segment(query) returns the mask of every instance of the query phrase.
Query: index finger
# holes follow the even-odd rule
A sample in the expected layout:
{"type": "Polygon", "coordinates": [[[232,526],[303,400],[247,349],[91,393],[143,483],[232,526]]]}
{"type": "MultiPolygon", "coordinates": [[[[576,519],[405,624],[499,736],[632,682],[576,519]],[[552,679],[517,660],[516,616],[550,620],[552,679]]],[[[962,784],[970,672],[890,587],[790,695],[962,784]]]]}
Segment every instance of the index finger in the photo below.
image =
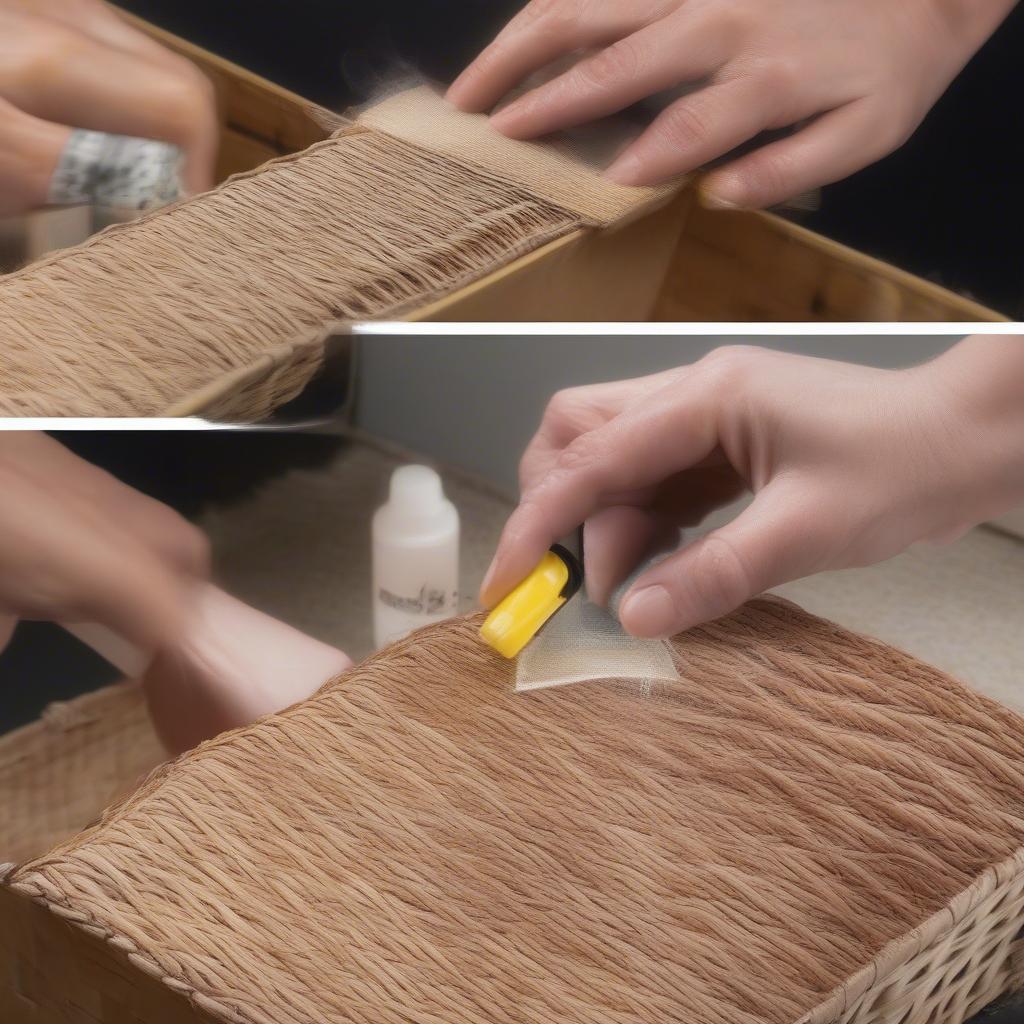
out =
{"type": "Polygon", "coordinates": [[[526,491],[541,479],[554,465],[561,451],[579,436],[603,425],[620,413],[630,402],[656,391],[660,386],[684,377],[690,367],[668,369],[636,378],[565,388],[555,393],[546,406],[540,427],[528,445],[520,461],[519,478],[521,491],[526,491]]]}
{"type": "Polygon", "coordinates": [[[481,591],[481,602],[490,607],[527,576],[553,542],[571,532],[598,510],[622,502],[624,496],[657,484],[706,457],[717,447],[718,433],[712,389],[701,387],[698,376],[688,385],[673,382],[652,395],[648,401],[628,409],[603,426],[580,436],[564,449],[548,472],[526,492],[507,522],[481,591]]]}
{"type": "Polygon", "coordinates": [[[610,2],[593,5],[584,18],[579,12],[580,5],[569,2],[553,3],[534,0],[512,19],[498,35],[462,73],[449,88],[446,98],[461,110],[472,112],[487,110],[529,75],[572,51],[606,44],[634,31],[651,18],[641,10],[647,5],[610,2]]]}
{"type": "Polygon", "coordinates": [[[564,389],[555,393],[548,402],[538,429],[525,450],[519,464],[519,480],[521,492],[529,489],[553,466],[562,450],[580,435],[605,423],[620,410],[633,385],[633,380],[607,384],[600,384],[564,389]]]}

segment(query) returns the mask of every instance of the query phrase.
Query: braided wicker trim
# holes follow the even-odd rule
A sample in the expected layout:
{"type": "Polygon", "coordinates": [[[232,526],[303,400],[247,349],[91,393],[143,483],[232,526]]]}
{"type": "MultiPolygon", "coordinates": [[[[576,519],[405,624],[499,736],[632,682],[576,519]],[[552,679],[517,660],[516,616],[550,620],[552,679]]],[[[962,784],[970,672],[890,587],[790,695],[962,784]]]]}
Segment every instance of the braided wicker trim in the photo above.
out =
{"type": "MultiPolygon", "coordinates": [[[[94,916],[71,905],[67,897],[52,888],[38,883],[22,882],[7,883],[12,891],[31,900],[92,937],[108,944],[120,957],[145,974],[188,999],[192,1004],[220,1020],[236,1024],[277,1024],[273,1016],[260,1017],[242,1013],[230,1006],[199,991],[180,976],[165,971],[151,954],[130,939],[98,921],[94,916]]],[[[2,864],[0,868],[0,883],[4,883],[17,867],[12,864],[2,864]]]]}
{"type": "MultiPolygon", "coordinates": [[[[844,983],[833,995],[794,1024],[886,1024],[921,1019],[936,1024],[960,1024],[999,996],[1024,989],[1024,941],[1019,936],[1024,923],[1024,847],[1001,865],[992,869],[917,929],[893,943],[861,971],[844,983]],[[981,963],[971,964],[979,948],[992,945],[991,934],[999,936],[999,950],[986,950],[981,963]],[[958,939],[951,964],[947,949],[958,939]],[[1001,910],[1013,913],[1008,927],[1001,910]],[[936,1013],[932,1004],[944,1003],[944,1011],[936,1013]],[[1008,928],[1015,939],[1006,938],[1008,928]]],[[[63,894],[33,882],[14,882],[10,888],[114,949],[124,960],[185,998],[198,1008],[229,1024],[280,1024],[277,1015],[245,1013],[193,988],[182,976],[165,974],[157,960],[129,939],[98,923],[92,916],[71,906],[63,894]]],[[[0,864],[0,885],[15,871],[15,864],[0,864]]]]}
{"type": "Polygon", "coordinates": [[[887,946],[874,960],[840,986],[828,999],[809,1013],[797,1024],[860,1024],[867,1021],[900,1021],[918,1019],[939,1022],[961,1022],[1006,992],[1019,990],[1022,982],[1015,959],[1021,951],[1021,930],[1024,925],[1024,847],[1001,864],[985,871],[979,879],[919,927],[887,946]]]}

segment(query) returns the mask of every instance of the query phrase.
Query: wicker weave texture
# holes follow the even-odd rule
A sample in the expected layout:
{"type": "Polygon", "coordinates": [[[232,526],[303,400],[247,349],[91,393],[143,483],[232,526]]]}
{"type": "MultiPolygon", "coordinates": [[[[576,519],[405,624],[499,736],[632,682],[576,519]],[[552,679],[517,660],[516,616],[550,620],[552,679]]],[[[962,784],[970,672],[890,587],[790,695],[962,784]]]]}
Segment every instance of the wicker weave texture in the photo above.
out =
{"type": "MultiPolygon", "coordinates": [[[[414,89],[386,101],[332,139],[232,179],[213,192],[106,233],[0,280],[0,318],[5,341],[0,351],[0,416],[138,416],[195,414],[236,421],[260,420],[300,391],[322,364],[325,328],[358,320],[412,315],[482,279],[492,280],[522,256],[595,227],[617,227],[667,201],[680,182],[654,189],[617,186],[556,145],[514,142],[491,131],[486,118],[456,113],[428,90],[414,89]]],[[[687,319],[741,317],[743,308],[772,299],[771,318],[802,319],[890,316],[988,317],[987,311],[850,252],[824,254],[792,233],[789,246],[774,250],[767,274],[755,231],[741,246],[723,239],[735,262],[722,262],[722,251],[682,249],[666,283],[657,316],[687,319]]],[[[556,273],[544,300],[513,300],[511,316],[564,317],[581,306],[616,317],[637,318],[637,306],[599,301],[610,290],[600,275],[586,286],[556,273]],[[563,283],[582,295],[562,301],[563,283]]],[[[621,267],[613,289],[634,277],[654,290],[670,268],[630,263],[629,250],[612,248],[621,267]]],[[[479,318],[502,319],[502,301],[479,318]]],[[[751,213],[741,221],[749,229],[760,223],[751,213]]]]}
{"type": "Polygon", "coordinates": [[[350,129],[295,156],[282,158],[193,200],[105,232],[79,247],[59,253],[0,281],[0,314],[6,339],[0,351],[0,415],[152,416],[178,405],[222,377],[256,369],[234,404],[218,410],[233,419],[251,420],[296,394],[317,368],[321,331],[328,323],[398,315],[472,281],[578,226],[580,218],[506,182],[375,131],[350,129]],[[255,376],[263,380],[261,393],[251,393],[255,376]]]}
{"type": "Polygon", "coordinates": [[[302,706],[204,746],[161,772],[100,824],[8,876],[8,887],[86,928],[212,1019],[269,1024],[431,1022],[773,1024],[843,1020],[860,1024],[959,1024],[982,992],[991,998],[1013,983],[1020,914],[1019,850],[1024,839],[1024,731],[1017,716],[908,657],[777,602],[756,602],[731,618],[689,633],[675,641],[682,681],[647,694],[615,681],[513,694],[508,666],[478,643],[474,618],[435,626],[343,675],[302,706]]]}
{"type": "Polygon", "coordinates": [[[166,757],[150,724],[143,695],[137,685],[121,684],[68,701],[52,704],[39,721],[0,738],[0,863],[24,861],[39,855],[78,832],[97,819],[106,807],[129,792],[135,784],[166,757]]]}
{"type": "Polygon", "coordinates": [[[908,937],[893,944],[876,963],[872,963],[830,1000],[807,1018],[810,1024],[960,1024],[1008,992],[1019,991],[1024,985],[1024,848],[1007,861],[984,874],[978,882],[908,937]]]}

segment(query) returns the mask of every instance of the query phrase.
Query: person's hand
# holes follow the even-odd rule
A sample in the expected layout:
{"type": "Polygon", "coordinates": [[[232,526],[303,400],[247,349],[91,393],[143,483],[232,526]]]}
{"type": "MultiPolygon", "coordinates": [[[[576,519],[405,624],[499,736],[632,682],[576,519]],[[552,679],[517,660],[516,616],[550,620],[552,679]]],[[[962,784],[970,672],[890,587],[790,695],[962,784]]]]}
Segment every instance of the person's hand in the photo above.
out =
{"type": "Polygon", "coordinates": [[[556,395],[521,463],[522,499],[506,526],[480,596],[491,607],[529,573],[552,543],[585,522],[584,546],[588,591],[602,603],[652,547],[750,489],[755,499],[733,521],[686,546],[645,572],[626,592],[618,610],[625,629],[638,636],[667,636],[725,614],[765,589],[823,570],[860,566],[887,559],[919,540],[946,540],[1024,500],[1024,338],[978,337],[966,340],[933,362],[903,371],[882,370],[752,348],[721,348],[693,365],[635,380],[569,390],[556,395]]]}
{"type": "Polygon", "coordinates": [[[897,149],[909,137],[944,90],[1016,3],[1011,0],[714,0],[532,0],[450,87],[448,97],[459,109],[476,112],[489,110],[528,75],[577,50],[587,53],[571,69],[496,112],[491,121],[500,132],[515,138],[530,138],[607,115],[662,91],[689,85],[693,91],[669,105],[606,172],[622,184],[644,185],[703,167],[766,130],[799,127],[795,134],[767,144],[710,172],[703,183],[704,198],[711,206],[757,208],[779,203],[812,188],[841,179],[897,149]]]}
{"type": "Polygon", "coordinates": [[[181,147],[185,155],[184,186],[190,193],[211,188],[218,135],[218,118],[211,84],[194,65],[150,40],[123,20],[102,0],[0,0],[0,215],[12,215],[46,204],[51,178],[73,128],[80,128],[169,142],[181,147]]]}
{"type": "Polygon", "coordinates": [[[67,622],[92,622],[106,626],[143,651],[156,651],[175,641],[186,619],[195,581],[207,576],[209,559],[207,539],[170,508],[130,488],[71,453],[55,441],[39,433],[11,431],[0,434],[0,616],[10,621],[20,618],[67,622]]]}

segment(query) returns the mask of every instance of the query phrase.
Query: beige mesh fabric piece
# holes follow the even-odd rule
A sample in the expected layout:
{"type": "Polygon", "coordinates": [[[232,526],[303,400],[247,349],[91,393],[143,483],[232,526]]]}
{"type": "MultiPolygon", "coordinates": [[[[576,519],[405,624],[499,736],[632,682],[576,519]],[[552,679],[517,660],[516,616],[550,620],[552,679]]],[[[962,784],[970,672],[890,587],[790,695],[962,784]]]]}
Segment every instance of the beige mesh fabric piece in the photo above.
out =
{"type": "MultiPolygon", "coordinates": [[[[443,153],[444,139],[435,137],[436,151],[358,124],[300,154],[272,162],[205,195],[112,230],[0,280],[0,416],[111,416],[212,411],[225,418],[258,418],[297,393],[319,365],[327,326],[354,320],[397,316],[426,304],[587,223],[606,224],[631,210],[649,205],[647,191],[616,188],[617,202],[596,220],[548,198],[536,179],[523,183],[443,153]]],[[[581,198],[607,190],[581,165],[581,185],[568,190],[581,198]]],[[[544,164],[544,147],[530,146],[515,170],[544,164]]],[[[563,184],[571,186],[572,166],[559,157],[563,184]]]]}
{"type": "Polygon", "coordinates": [[[654,683],[677,680],[679,676],[670,645],[663,640],[635,638],[626,633],[616,617],[606,609],[589,601],[580,592],[548,621],[540,633],[529,643],[516,660],[516,690],[525,691],[598,679],[626,679],[636,681],[638,695],[649,694],[654,683]]]}
{"type": "Polygon", "coordinates": [[[431,626],[342,676],[302,705],[202,747],[164,769],[94,829],[8,874],[5,884],[108,944],[109,954],[182,995],[208,1020],[266,1024],[456,1022],[463,1024],[779,1024],[910,1020],[954,1024],[1017,981],[1024,894],[1024,724],[1019,717],[910,658],[776,601],[762,601],[673,641],[681,677],[643,699],[615,680],[515,694],[509,665],[478,641],[478,617],[431,626]]]}
{"type": "MultiPolygon", "coordinates": [[[[586,586],[580,591],[546,623],[538,635],[522,651],[516,661],[516,690],[524,691],[593,680],[611,679],[632,680],[638,697],[653,693],[653,684],[676,681],[680,678],[673,649],[666,640],[634,637],[625,631],[618,617],[623,597],[645,573],[675,549],[672,545],[643,559],[615,589],[605,607],[590,600],[586,586]]],[[[575,552],[582,543],[581,539],[571,546],[575,552]]]]}
{"type": "Polygon", "coordinates": [[[363,112],[358,122],[464,163],[476,166],[578,215],[582,223],[601,227],[627,221],[668,201],[682,182],[639,188],[619,185],[604,177],[599,168],[589,166],[572,145],[556,140],[542,143],[511,140],[491,129],[485,114],[463,114],[439,97],[431,87],[424,85],[395,94],[363,112]]]}

